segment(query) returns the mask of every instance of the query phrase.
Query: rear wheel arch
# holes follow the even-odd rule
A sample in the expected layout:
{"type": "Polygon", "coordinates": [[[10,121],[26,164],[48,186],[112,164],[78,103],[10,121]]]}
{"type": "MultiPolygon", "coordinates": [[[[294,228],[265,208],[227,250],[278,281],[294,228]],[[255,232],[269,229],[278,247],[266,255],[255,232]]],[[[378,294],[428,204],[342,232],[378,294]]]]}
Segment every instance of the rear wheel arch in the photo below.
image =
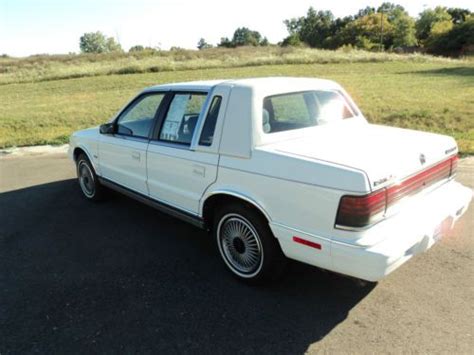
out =
{"type": "Polygon", "coordinates": [[[234,192],[223,191],[221,192],[217,192],[207,197],[203,204],[202,211],[202,216],[204,220],[206,228],[210,229],[213,224],[213,220],[215,213],[217,207],[222,204],[232,204],[236,203],[241,204],[250,208],[254,210],[260,214],[267,222],[272,221],[267,211],[263,208],[257,202],[252,199],[248,197],[234,192]]]}

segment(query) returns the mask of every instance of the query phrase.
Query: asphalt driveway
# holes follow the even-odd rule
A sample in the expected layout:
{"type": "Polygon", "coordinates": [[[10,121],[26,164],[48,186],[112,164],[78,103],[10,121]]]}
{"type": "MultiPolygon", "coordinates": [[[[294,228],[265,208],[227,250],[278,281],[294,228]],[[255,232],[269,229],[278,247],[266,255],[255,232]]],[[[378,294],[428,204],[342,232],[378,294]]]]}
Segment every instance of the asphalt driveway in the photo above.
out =
{"type": "MultiPolygon", "coordinates": [[[[330,352],[395,352],[470,353],[474,347],[474,207],[470,209],[452,233],[426,253],[415,258],[373,288],[361,288],[348,279],[293,262],[280,283],[262,288],[248,287],[234,280],[222,266],[211,239],[206,233],[118,194],[102,204],[89,203],[82,198],[75,180],[73,167],[63,154],[37,156],[0,158],[0,354],[33,352],[50,353],[82,353],[89,352],[112,353],[298,353],[323,351],[330,352]]],[[[474,159],[462,161],[458,180],[474,188],[474,159]]]]}

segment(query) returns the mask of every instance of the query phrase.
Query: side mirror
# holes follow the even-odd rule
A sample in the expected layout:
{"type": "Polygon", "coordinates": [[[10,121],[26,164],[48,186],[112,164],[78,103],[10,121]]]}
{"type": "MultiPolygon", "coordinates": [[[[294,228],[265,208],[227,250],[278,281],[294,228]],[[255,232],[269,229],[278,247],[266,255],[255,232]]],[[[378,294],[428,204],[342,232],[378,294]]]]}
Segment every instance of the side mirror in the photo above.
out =
{"type": "Polygon", "coordinates": [[[115,132],[115,127],[114,123],[108,123],[100,125],[100,133],[103,134],[114,134],[115,132]]]}

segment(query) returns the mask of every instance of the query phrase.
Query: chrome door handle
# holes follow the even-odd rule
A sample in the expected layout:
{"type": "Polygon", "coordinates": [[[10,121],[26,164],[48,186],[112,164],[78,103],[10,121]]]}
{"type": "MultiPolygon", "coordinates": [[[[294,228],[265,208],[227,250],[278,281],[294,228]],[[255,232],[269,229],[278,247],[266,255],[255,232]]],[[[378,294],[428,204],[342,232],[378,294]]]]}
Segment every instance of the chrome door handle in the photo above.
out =
{"type": "Polygon", "coordinates": [[[135,161],[136,160],[140,161],[140,153],[138,152],[132,152],[132,157],[135,161]]]}

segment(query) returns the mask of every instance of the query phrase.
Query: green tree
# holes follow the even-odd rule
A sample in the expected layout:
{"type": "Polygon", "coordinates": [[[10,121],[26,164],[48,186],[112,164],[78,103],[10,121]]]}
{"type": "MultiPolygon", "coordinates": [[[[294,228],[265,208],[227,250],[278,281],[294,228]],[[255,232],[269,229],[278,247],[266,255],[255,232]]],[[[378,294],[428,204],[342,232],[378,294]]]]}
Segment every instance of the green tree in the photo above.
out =
{"type": "Polygon", "coordinates": [[[269,39],[268,41],[267,37],[264,37],[260,42],[260,46],[269,46],[270,44],[269,39]]]}
{"type": "Polygon", "coordinates": [[[227,37],[221,37],[220,44],[219,42],[218,47],[230,48],[234,48],[235,46],[231,40],[227,37]]]}
{"type": "Polygon", "coordinates": [[[290,45],[290,43],[297,44],[301,42],[315,48],[323,48],[327,47],[328,41],[334,33],[335,30],[334,25],[334,15],[329,11],[317,11],[312,7],[310,7],[306,15],[302,17],[289,19],[284,21],[290,36],[283,41],[283,45],[290,45]]]}
{"type": "Polygon", "coordinates": [[[448,12],[446,8],[438,6],[434,9],[427,9],[420,13],[418,20],[416,22],[416,36],[419,41],[424,41],[429,37],[431,30],[435,23],[445,21],[451,21],[451,16],[448,12]]]}
{"type": "Polygon", "coordinates": [[[403,6],[396,4],[388,2],[384,2],[378,7],[377,12],[378,13],[379,13],[383,12],[384,14],[387,18],[389,22],[392,22],[396,20],[396,19],[404,14],[407,14],[403,6]]]}
{"type": "Polygon", "coordinates": [[[372,7],[367,7],[358,11],[356,15],[335,19],[331,11],[317,11],[311,7],[305,16],[283,21],[287,28],[289,35],[282,43],[282,45],[297,45],[302,42],[312,47],[334,49],[344,45],[352,45],[360,48],[369,49],[380,46],[381,38],[383,42],[383,47],[390,48],[393,44],[395,27],[397,31],[397,45],[415,45],[413,22],[401,5],[385,2],[376,10],[372,7]]]}
{"type": "Polygon", "coordinates": [[[331,49],[335,49],[340,47],[346,44],[353,44],[345,31],[346,26],[350,23],[356,19],[352,16],[345,16],[347,17],[339,18],[335,19],[332,24],[331,36],[327,37],[325,41],[325,47],[331,49]]]}
{"type": "Polygon", "coordinates": [[[207,43],[205,39],[203,38],[201,38],[198,42],[197,47],[199,50],[211,48],[214,47],[211,44],[207,43]]]}
{"type": "Polygon", "coordinates": [[[261,44],[262,38],[261,34],[257,31],[253,31],[245,27],[241,27],[236,29],[233,36],[232,41],[235,47],[242,46],[257,46],[261,44]]]}
{"type": "Polygon", "coordinates": [[[326,40],[332,35],[334,18],[333,14],[329,11],[317,11],[311,7],[308,11],[306,17],[301,20],[301,26],[299,32],[300,39],[311,47],[318,48],[324,48],[326,40]]]}
{"type": "Polygon", "coordinates": [[[352,44],[359,48],[370,50],[379,47],[382,36],[382,25],[383,27],[383,41],[382,45],[386,48],[390,47],[393,42],[393,25],[388,20],[386,16],[384,16],[380,13],[374,13],[358,18],[347,25],[344,30],[345,44],[352,44]]]}
{"type": "Polygon", "coordinates": [[[454,25],[450,31],[445,31],[450,27],[446,23],[442,23],[434,27],[430,37],[426,44],[428,52],[435,54],[442,55],[459,56],[461,55],[472,54],[474,46],[474,17],[470,16],[467,16],[464,22],[454,25]]]}
{"type": "Polygon", "coordinates": [[[415,20],[411,17],[404,11],[393,18],[392,22],[393,28],[393,46],[398,47],[413,46],[417,44],[415,25],[415,20]]]}
{"type": "Polygon", "coordinates": [[[254,31],[249,29],[245,27],[240,27],[235,30],[231,41],[228,37],[222,37],[218,47],[234,48],[240,46],[265,46],[269,44],[268,39],[262,37],[262,36],[258,31],[254,31]]]}
{"type": "Polygon", "coordinates": [[[285,25],[290,36],[293,35],[299,35],[300,30],[301,32],[301,27],[304,20],[304,17],[299,17],[301,18],[297,18],[287,19],[282,22],[285,24],[285,25]]]}
{"type": "Polygon", "coordinates": [[[432,36],[436,36],[443,35],[447,33],[453,29],[453,25],[452,21],[448,20],[444,21],[440,21],[435,23],[431,29],[429,38],[432,36]]]}
{"type": "Polygon", "coordinates": [[[363,9],[360,9],[358,12],[354,17],[354,19],[356,19],[369,15],[374,14],[376,11],[374,7],[373,7],[368,6],[363,9]]]}
{"type": "Polygon", "coordinates": [[[451,16],[452,18],[452,22],[455,24],[459,24],[463,23],[466,19],[468,17],[472,14],[470,10],[466,9],[458,8],[448,8],[447,11],[451,16]]]}
{"type": "Polygon", "coordinates": [[[303,44],[302,39],[301,41],[300,34],[301,28],[304,17],[299,17],[301,18],[297,18],[287,19],[283,21],[285,25],[289,34],[289,36],[284,39],[281,44],[283,46],[299,46],[303,44]]]}
{"type": "Polygon", "coordinates": [[[446,38],[447,34],[453,29],[453,24],[451,20],[445,20],[443,21],[439,21],[433,24],[429,36],[425,41],[425,45],[429,51],[436,51],[435,47],[436,48],[440,46],[440,42],[442,38],[446,38]]]}
{"type": "Polygon", "coordinates": [[[106,46],[107,52],[118,52],[122,51],[122,49],[121,45],[117,42],[115,40],[113,37],[108,37],[106,41],[106,46]]]}
{"type": "Polygon", "coordinates": [[[84,33],[80,38],[80,48],[81,52],[86,53],[101,53],[119,51],[123,51],[119,43],[117,43],[113,37],[107,37],[103,34],[98,31],[96,32],[84,33]]]}
{"type": "Polygon", "coordinates": [[[403,6],[389,2],[384,2],[378,7],[377,12],[381,17],[385,17],[392,26],[392,32],[388,34],[387,39],[384,33],[384,45],[386,49],[392,46],[397,47],[412,46],[417,44],[416,38],[415,23],[414,19],[410,17],[408,13],[403,6]]]}

